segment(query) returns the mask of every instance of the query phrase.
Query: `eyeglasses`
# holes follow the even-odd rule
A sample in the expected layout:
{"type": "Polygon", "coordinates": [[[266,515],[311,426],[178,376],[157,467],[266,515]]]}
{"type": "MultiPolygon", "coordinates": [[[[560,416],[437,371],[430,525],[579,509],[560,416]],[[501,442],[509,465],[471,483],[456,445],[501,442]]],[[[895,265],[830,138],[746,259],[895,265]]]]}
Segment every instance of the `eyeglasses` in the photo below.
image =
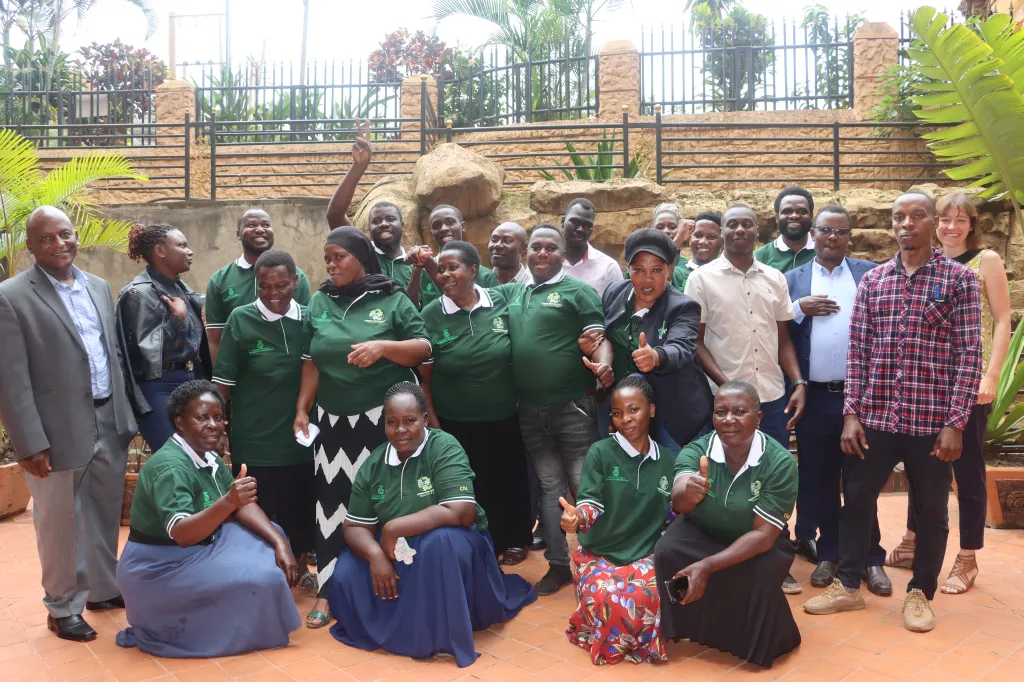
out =
{"type": "Polygon", "coordinates": [[[848,228],[815,227],[816,233],[826,237],[833,235],[841,238],[849,236],[852,230],[848,228]]]}

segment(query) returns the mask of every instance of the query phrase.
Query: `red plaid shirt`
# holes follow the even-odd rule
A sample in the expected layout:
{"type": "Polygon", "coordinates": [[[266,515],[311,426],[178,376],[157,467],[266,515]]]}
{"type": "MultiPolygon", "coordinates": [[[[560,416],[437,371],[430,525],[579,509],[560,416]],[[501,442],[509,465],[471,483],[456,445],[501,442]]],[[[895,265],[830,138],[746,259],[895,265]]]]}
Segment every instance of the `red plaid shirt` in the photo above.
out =
{"type": "Polygon", "coordinates": [[[935,250],[931,259],[908,277],[899,255],[864,275],[858,288],[851,319],[845,391],[844,414],[857,414],[864,426],[883,431],[917,436],[935,434],[947,425],[963,430],[976,399],[981,376],[980,285],[974,272],[935,250]]]}

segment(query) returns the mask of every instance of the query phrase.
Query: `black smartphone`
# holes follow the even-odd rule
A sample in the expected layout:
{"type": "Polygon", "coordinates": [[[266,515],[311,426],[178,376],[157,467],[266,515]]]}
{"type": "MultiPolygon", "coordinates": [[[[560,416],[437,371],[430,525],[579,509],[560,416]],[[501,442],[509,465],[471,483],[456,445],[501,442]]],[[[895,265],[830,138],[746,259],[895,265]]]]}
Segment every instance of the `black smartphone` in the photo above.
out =
{"type": "Polygon", "coordinates": [[[679,604],[688,590],[688,577],[684,575],[663,582],[667,593],[670,604],[679,604]]]}

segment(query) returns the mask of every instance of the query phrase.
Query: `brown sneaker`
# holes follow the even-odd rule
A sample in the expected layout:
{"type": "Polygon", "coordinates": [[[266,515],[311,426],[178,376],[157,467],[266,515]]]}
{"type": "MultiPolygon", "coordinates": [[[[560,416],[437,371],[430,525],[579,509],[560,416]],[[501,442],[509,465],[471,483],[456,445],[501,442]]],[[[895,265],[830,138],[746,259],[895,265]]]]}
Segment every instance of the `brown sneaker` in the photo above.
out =
{"type": "Polygon", "coordinates": [[[905,627],[908,631],[921,633],[930,631],[935,627],[936,619],[931,609],[927,598],[921,590],[916,588],[909,591],[905,600],[903,611],[905,627]]]}
{"type": "Polygon", "coordinates": [[[866,605],[859,588],[854,590],[848,590],[837,577],[821,594],[807,601],[803,606],[806,612],[816,615],[826,615],[844,611],[863,609],[866,605]]]}

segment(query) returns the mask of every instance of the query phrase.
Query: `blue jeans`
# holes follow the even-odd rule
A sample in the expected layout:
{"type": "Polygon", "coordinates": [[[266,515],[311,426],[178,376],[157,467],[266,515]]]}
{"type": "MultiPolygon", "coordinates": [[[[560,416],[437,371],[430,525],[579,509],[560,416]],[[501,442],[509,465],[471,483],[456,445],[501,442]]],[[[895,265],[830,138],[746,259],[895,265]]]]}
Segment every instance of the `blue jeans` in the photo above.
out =
{"type": "Polygon", "coordinates": [[[762,402],[760,407],[762,415],[760,430],[777,441],[788,450],[790,443],[790,433],[786,426],[790,417],[784,411],[788,404],[788,396],[785,395],[779,399],[767,402],[762,402]]]}
{"type": "Polygon", "coordinates": [[[139,381],[139,387],[152,409],[151,413],[138,421],[138,429],[150,448],[151,452],[155,453],[176,432],[166,411],[166,405],[171,394],[177,387],[186,382],[196,378],[195,373],[184,370],[175,370],[162,373],[161,377],[153,380],[139,381]]]}
{"type": "Polygon", "coordinates": [[[523,441],[539,482],[541,493],[540,516],[546,545],[545,558],[552,565],[569,567],[568,543],[560,527],[561,507],[557,498],[566,496],[570,492],[576,497],[582,465],[590,446],[598,440],[596,423],[597,407],[593,398],[588,396],[574,401],[538,406],[519,400],[518,411],[523,441]]]}

